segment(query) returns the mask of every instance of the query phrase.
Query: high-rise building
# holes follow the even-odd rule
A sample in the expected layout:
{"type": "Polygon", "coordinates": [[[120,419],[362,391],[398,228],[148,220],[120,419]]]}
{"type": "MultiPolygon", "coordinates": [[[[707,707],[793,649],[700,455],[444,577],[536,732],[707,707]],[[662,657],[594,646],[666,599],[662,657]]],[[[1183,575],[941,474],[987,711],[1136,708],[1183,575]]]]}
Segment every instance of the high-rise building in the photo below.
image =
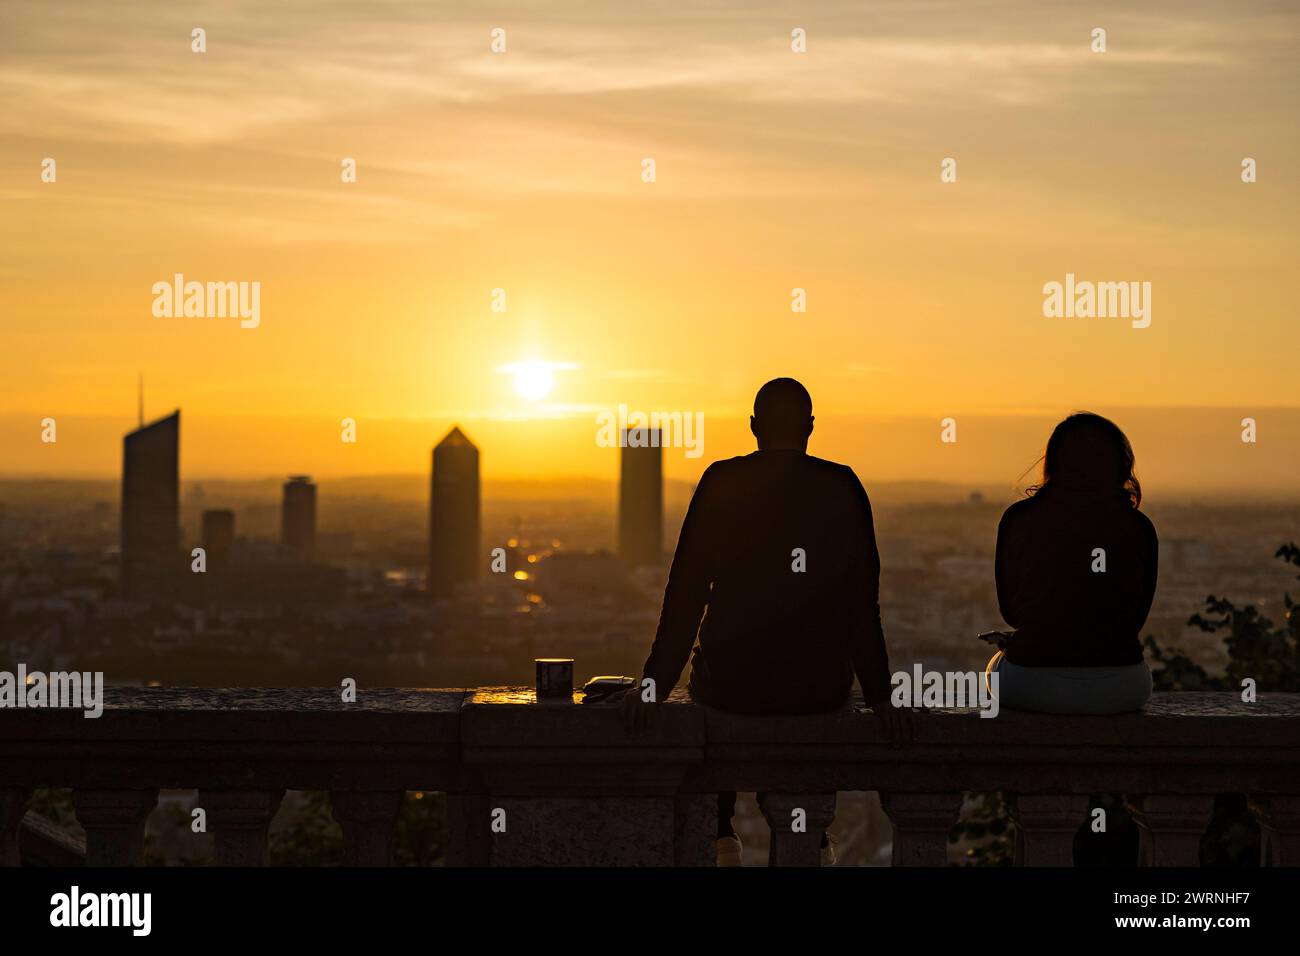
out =
{"type": "Polygon", "coordinates": [[[457,426],[433,449],[430,509],[430,537],[428,589],[434,597],[447,597],[454,593],[457,584],[477,579],[480,571],[480,500],[479,451],[457,426]]]}
{"type": "Polygon", "coordinates": [[[618,553],[627,567],[658,566],[662,561],[662,522],[663,500],[661,431],[643,428],[626,430],[621,435],[621,443],[618,524],[618,553]]]}
{"type": "Polygon", "coordinates": [[[233,548],[235,534],[235,514],[233,510],[226,509],[204,510],[202,517],[202,545],[209,563],[227,561],[233,548]]]}
{"type": "Polygon", "coordinates": [[[317,487],[307,475],[290,476],[283,488],[281,532],[283,550],[302,561],[307,562],[312,560],[315,544],[317,487]]]}
{"type": "Polygon", "coordinates": [[[175,573],[180,561],[179,486],[179,414],[178,410],[171,415],[139,428],[125,436],[123,444],[121,539],[123,593],[129,597],[144,599],[158,598],[164,595],[166,579],[175,573]]]}

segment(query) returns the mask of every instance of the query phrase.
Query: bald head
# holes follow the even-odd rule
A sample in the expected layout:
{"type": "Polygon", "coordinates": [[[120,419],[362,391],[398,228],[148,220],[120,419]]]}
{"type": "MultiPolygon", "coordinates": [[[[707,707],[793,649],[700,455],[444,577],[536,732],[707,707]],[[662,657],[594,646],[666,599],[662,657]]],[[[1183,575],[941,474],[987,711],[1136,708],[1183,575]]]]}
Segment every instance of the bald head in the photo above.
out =
{"type": "Polygon", "coordinates": [[[760,450],[796,449],[806,450],[808,440],[813,428],[812,404],[810,395],[801,383],[791,378],[776,378],[762,386],[755,397],[753,414],[750,420],[751,430],[757,439],[760,450]]]}

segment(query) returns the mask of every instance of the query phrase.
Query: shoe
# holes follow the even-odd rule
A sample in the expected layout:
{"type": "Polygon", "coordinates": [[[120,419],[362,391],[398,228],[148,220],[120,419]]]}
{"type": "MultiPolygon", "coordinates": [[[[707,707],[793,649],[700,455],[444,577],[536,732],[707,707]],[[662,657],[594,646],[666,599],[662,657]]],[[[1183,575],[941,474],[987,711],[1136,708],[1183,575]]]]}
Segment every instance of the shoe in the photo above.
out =
{"type": "Polygon", "coordinates": [[[717,849],[717,867],[742,867],[742,844],[736,835],[717,837],[716,845],[717,849]]]}
{"type": "Polygon", "coordinates": [[[823,837],[823,843],[820,849],[820,866],[825,867],[831,867],[836,865],[836,856],[833,838],[827,832],[823,837]]]}

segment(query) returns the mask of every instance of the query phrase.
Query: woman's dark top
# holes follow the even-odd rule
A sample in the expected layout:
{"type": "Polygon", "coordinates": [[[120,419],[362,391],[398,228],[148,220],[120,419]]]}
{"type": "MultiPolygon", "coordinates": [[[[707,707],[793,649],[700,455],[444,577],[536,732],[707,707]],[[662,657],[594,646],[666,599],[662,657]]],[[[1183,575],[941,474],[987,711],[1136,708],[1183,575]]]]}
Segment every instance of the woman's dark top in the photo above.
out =
{"type": "Polygon", "coordinates": [[[1006,659],[1015,664],[1029,666],[1114,666],[1138,663],[1144,659],[1139,636],[1152,604],[1157,579],[1158,539],[1152,522],[1130,504],[1126,495],[1051,487],[1008,507],[999,524],[996,551],[996,583],[1001,614],[1015,630],[1005,647],[1006,659]],[[1096,549],[1104,550],[1104,572],[1100,560],[1096,549]]]}

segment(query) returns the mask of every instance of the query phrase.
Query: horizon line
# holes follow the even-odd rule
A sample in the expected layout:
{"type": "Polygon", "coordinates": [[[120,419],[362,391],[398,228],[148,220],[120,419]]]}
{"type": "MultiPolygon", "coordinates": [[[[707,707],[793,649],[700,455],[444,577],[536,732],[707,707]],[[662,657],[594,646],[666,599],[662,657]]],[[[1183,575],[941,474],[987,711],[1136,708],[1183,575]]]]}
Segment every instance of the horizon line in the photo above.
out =
{"type": "MultiPolygon", "coordinates": [[[[1002,479],[974,478],[968,481],[955,481],[931,478],[897,478],[876,480],[859,475],[868,492],[873,487],[894,487],[904,485],[924,485],[967,490],[985,490],[997,487],[1016,494],[1022,494],[1025,486],[1002,479]]],[[[1238,494],[1246,488],[1271,497],[1300,501],[1300,491],[1287,484],[1265,485],[1238,484],[1192,485],[1163,482],[1162,487],[1177,494],[1238,494]]],[[[542,485],[587,482],[617,487],[619,479],[590,475],[574,474],[554,477],[536,477],[505,475],[482,478],[481,484],[520,483],[542,485]]],[[[121,476],[83,474],[67,476],[59,476],[46,473],[0,473],[0,482],[102,482],[121,485],[121,476]]],[[[407,479],[428,482],[428,474],[419,472],[377,472],[309,476],[313,483],[393,479],[407,479]]],[[[287,474],[237,477],[208,475],[194,478],[180,478],[179,485],[209,483],[256,484],[263,483],[282,483],[290,478],[287,474]]],[[[665,484],[695,485],[699,479],[664,477],[665,484]]]]}

